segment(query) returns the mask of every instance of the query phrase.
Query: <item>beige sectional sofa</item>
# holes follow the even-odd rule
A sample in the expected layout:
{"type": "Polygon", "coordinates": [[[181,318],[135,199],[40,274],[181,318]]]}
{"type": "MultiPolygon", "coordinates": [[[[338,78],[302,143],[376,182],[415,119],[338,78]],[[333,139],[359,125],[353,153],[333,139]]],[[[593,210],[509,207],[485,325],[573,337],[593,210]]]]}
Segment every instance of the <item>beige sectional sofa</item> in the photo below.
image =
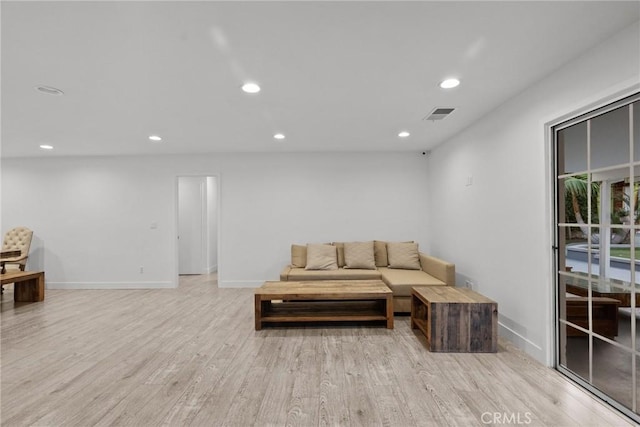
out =
{"type": "Polygon", "coordinates": [[[284,268],[280,275],[280,281],[354,280],[363,280],[380,279],[393,291],[395,312],[410,313],[411,286],[455,286],[455,265],[420,252],[414,242],[395,242],[373,241],[370,242],[336,242],[317,245],[318,244],[301,245],[293,244],[291,248],[291,264],[284,268]],[[318,251],[322,252],[319,263],[317,257],[318,251]],[[335,262],[330,258],[335,255],[335,262]],[[374,254],[368,254],[371,249],[374,254]]]}

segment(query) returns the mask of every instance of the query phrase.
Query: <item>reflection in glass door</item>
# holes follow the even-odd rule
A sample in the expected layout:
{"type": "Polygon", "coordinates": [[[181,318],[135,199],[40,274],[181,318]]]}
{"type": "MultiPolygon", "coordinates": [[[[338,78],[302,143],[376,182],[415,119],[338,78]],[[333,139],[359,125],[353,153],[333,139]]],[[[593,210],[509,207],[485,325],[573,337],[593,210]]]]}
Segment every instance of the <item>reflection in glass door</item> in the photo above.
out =
{"type": "Polygon", "coordinates": [[[553,129],[556,158],[557,292],[557,368],[640,423],[640,185],[640,93],[559,125],[553,129]]]}

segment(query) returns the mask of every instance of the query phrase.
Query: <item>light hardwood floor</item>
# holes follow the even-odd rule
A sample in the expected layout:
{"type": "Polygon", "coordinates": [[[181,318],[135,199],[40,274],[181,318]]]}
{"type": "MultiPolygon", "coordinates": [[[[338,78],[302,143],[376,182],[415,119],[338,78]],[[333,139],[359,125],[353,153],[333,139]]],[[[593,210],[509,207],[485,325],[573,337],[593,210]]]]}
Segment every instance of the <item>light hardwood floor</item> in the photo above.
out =
{"type": "Polygon", "coordinates": [[[543,367],[501,339],[497,354],[439,354],[427,352],[422,334],[410,329],[409,317],[396,317],[395,329],[361,326],[274,328],[254,331],[253,289],[217,289],[214,275],[182,277],[178,290],[47,290],[45,302],[14,304],[10,286],[1,299],[1,426],[186,425],[209,426],[309,426],[314,425],[415,426],[484,425],[483,421],[507,421],[550,426],[619,426],[632,424],[549,368],[543,367]]]}

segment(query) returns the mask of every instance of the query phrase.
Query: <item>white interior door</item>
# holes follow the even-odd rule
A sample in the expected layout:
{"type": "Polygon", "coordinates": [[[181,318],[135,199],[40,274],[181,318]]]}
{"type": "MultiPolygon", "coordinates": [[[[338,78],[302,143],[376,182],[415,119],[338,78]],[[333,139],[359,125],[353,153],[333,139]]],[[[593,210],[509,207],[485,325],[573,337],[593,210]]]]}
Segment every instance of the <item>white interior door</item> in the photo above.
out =
{"type": "Polygon", "coordinates": [[[203,274],[207,272],[206,253],[206,244],[205,240],[206,232],[205,214],[207,207],[205,177],[178,177],[178,199],[179,247],[179,274],[203,274]]]}

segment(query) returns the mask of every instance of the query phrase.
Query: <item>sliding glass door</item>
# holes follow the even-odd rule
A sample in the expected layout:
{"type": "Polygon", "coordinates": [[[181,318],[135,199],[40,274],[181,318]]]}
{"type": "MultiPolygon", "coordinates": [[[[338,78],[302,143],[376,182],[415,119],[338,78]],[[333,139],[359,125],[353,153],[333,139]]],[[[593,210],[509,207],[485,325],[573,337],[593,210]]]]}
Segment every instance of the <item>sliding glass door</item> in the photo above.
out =
{"type": "Polygon", "coordinates": [[[557,126],[553,130],[554,136],[556,181],[557,311],[557,368],[639,422],[640,419],[640,235],[640,93],[557,126]]]}

